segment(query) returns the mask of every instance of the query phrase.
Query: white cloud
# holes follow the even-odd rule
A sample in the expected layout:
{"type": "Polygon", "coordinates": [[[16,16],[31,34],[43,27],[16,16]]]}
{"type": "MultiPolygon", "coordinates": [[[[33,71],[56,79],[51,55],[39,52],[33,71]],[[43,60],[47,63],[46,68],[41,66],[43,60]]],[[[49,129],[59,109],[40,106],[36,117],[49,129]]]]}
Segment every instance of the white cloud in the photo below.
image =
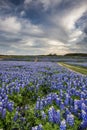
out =
{"type": "Polygon", "coordinates": [[[76,42],[83,33],[81,30],[76,29],[72,31],[69,37],[68,43],[69,42],[76,42]]]}
{"type": "Polygon", "coordinates": [[[52,54],[56,54],[60,55],[65,54],[69,52],[68,48],[63,46],[49,46],[51,47],[47,49],[47,54],[52,53],[52,54]]]}
{"type": "Polygon", "coordinates": [[[52,40],[48,39],[48,43],[53,46],[58,46],[59,48],[59,46],[63,45],[63,43],[57,40],[52,40]]]}
{"type": "Polygon", "coordinates": [[[15,18],[17,17],[8,17],[4,18],[0,18],[0,30],[6,32],[12,33],[13,34],[18,32],[22,32],[19,34],[23,33],[25,35],[23,36],[28,35],[33,35],[31,36],[35,35],[39,35],[38,36],[43,34],[43,30],[42,29],[39,25],[36,25],[32,24],[29,20],[19,19],[15,18]]]}
{"type": "Polygon", "coordinates": [[[73,38],[73,39],[68,40],[68,42],[73,42],[77,40],[77,38],[73,38]]]}
{"type": "Polygon", "coordinates": [[[76,29],[71,33],[70,38],[74,38],[79,37],[82,33],[82,31],[77,29],[76,29]]]}
{"type": "Polygon", "coordinates": [[[75,8],[69,11],[66,15],[61,18],[62,24],[64,27],[64,28],[69,29],[67,30],[73,29],[76,27],[74,26],[76,21],[80,18],[87,9],[87,6],[85,5],[80,6],[82,7],[75,8]]]}
{"type": "Polygon", "coordinates": [[[32,0],[25,0],[24,3],[25,5],[30,4],[31,1],[32,3],[32,0]]]}
{"type": "Polygon", "coordinates": [[[21,22],[22,26],[22,31],[24,34],[31,35],[33,36],[34,34],[34,36],[37,35],[39,36],[43,34],[44,33],[41,27],[42,26],[32,24],[29,20],[24,20],[21,22]]]}
{"type": "Polygon", "coordinates": [[[32,47],[34,42],[35,42],[35,38],[33,39],[29,37],[26,41],[23,42],[26,44],[22,44],[22,47],[26,47],[24,48],[28,47],[32,47]]]}
{"type": "Polygon", "coordinates": [[[55,8],[55,6],[59,4],[61,1],[62,0],[37,0],[39,1],[43,4],[44,10],[46,10],[50,8],[55,8]]]}
{"type": "Polygon", "coordinates": [[[15,53],[15,51],[11,50],[9,50],[5,53],[9,55],[14,55],[15,53]]]}
{"type": "Polygon", "coordinates": [[[16,17],[7,17],[3,19],[1,17],[0,22],[0,30],[7,32],[13,32],[11,33],[19,32],[21,29],[21,24],[17,19],[16,17]]]}

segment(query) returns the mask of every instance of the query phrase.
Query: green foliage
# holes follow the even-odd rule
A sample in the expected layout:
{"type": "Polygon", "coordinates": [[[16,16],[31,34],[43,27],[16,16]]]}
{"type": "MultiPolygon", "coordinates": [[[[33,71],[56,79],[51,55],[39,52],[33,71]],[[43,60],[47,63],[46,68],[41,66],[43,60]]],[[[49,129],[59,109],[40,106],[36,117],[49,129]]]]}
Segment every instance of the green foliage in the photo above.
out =
{"type": "Polygon", "coordinates": [[[44,124],[43,128],[45,129],[43,130],[58,130],[59,129],[59,125],[58,124],[54,124],[47,122],[48,123],[44,124]]]}
{"type": "Polygon", "coordinates": [[[6,114],[6,116],[3,120],[0,116],[0,128],[3,128],[3,130],[12,130],[13,125],[14,123],[13,118],[15,114],[15,110],[11,112],[7,111],[6,114]]]}

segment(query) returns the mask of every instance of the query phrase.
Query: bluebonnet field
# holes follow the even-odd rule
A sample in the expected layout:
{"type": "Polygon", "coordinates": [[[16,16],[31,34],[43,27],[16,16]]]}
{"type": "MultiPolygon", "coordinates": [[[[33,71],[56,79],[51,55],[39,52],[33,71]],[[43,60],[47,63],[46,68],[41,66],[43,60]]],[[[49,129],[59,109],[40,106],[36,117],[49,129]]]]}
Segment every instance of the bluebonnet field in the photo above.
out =
{"type": "Polygon", "coordinates": [[[10,61],[4,62],[6,61],[0,61],[0,128],[4,130],[86,130],[87,126],[87,77],[82,75],[77,74],[66,69],[60,66],[56,63],[48,62],[26,62],[10,61]]]}

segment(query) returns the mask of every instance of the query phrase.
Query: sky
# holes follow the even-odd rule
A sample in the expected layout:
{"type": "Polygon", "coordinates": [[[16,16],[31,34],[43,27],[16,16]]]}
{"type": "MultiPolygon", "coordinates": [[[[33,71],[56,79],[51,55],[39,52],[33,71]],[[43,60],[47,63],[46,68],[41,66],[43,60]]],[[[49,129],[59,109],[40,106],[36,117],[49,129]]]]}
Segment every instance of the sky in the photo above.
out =
{"type": "Polygon", "coordinates": [[[87,53],[87,0],[0,0],[0,54],[15,55],[39,55],[54,54],[63,55],[67,53],[87,53]]]}

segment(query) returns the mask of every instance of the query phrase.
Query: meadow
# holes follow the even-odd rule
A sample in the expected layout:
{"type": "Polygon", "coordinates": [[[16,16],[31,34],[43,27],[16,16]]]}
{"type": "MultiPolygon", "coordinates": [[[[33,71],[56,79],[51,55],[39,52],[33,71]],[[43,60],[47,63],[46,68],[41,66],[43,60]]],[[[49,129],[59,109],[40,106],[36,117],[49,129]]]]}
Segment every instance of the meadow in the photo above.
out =
{"type": "Polygon", "coordinates": [[[82,75],[69,70],[65,67],[61,66],[57,63],[53,62],[40,62],[8,61],[0,61],[0,129],[5,130],[86,130],[87,128],[87,77],[86,75],[82,75]]]}
{"type": "Polygon", "coordinates": [[[87,75],[87,62],[80,62],[82,63],[76,62],[60,62],[59,64],[71,70],[72,71],[74,71],[80,74],[87,75]]]}
{"type": "Polygon", "coordinates": [[[71,65],[79,66],[82,67],[87,68],[87,62],[65,62],[71,65]]]}

